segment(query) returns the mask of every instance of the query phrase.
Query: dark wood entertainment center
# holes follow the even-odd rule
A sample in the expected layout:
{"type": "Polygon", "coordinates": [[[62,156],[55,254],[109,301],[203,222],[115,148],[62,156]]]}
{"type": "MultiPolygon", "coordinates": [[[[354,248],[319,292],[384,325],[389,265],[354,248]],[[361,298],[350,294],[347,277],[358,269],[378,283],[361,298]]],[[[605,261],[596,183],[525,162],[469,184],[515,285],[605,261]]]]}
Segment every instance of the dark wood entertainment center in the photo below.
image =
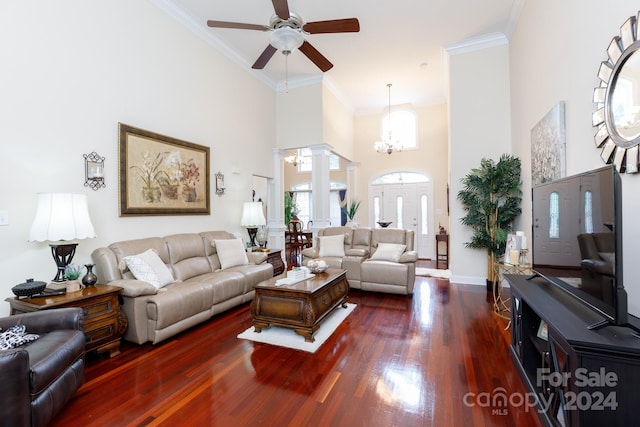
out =
{"type": "MultiPolygon", "coordinates": [[[[531,279],[524,275],[505,275],[511,290],[512,328],[510,354],[532,398],[537,405],[536,409],[543,423],[550,426],[620,426],[637,425],[640,400],[637,390],[640,383],[640,339],[632,328],[611,325],[595,330],[587,328],[603,319],[600,315],[555,285],[539,277],[531,279]],[[546,339],[542,338],[541,321],[546,322],[546,339]]],[[[637,327],[638,318],[629,316],[631,322],[637,327]]]]}

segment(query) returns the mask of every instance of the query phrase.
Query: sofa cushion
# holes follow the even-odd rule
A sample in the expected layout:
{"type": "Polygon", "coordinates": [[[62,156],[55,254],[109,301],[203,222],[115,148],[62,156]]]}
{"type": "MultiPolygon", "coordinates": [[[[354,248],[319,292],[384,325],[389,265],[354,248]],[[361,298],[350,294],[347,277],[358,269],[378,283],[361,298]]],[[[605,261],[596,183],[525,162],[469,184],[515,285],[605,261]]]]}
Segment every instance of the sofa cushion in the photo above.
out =
{"type": "Polygon", "coordinates": [[[136,255],[128,256],[124,258],[125,263],[136,279],[147,282],[157,288],[161,288],[173,282],[174,279],[170,271],[158,255],[153,249],[149,249],[144,252],[136,255]]]}
{"type": "Polygon", "coordinates": [[[337,234],[339,235],[327,236],[318,236],[319,250],[319,257],[341,257],[345,255],[344,248],[344,242],[345,234],[337,234]]]}
{"type": "Polygon", "coordinates": [[[397,262],[406,249],[406,245],[402,244],[383,243],[379,243],[377,248],[370,258],[372,260],[381,260],[388,261],[397,262]]]}
{"type": "Polygon", "coordinates": [[[248,264],[248,260],[244,246],[241,239],[221,239],[219,240],[214,240],[215,246],[222,270],[237,266],[248,264]]]}

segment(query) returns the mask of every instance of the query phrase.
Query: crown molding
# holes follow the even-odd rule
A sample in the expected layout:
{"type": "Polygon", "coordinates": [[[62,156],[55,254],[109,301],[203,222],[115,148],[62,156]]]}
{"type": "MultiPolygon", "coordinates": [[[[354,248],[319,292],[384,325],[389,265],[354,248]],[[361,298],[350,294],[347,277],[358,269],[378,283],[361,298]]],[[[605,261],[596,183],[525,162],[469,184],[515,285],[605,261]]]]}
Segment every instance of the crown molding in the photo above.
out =
{"type": "Polygon", "coordinates": [[[461,41],[461,42],[445,46],[444,49],[450,56],[460,54],[486,49],[492,47],[508,44],[508,40],[504,33],[495,32],[485,35],[461,41]]]}
{"type": "Polygon", "coordinates": [[[200,23],[195,21],[195,19],[178,6],[171,0],[148,0],[154,5],[167,14],[218,51],[226,57],[273,90],[276,90],[277,83],[269,78],[263,73],[257,70],[252,69],[250,64],[240,56],[226,44],[200,23]]]}

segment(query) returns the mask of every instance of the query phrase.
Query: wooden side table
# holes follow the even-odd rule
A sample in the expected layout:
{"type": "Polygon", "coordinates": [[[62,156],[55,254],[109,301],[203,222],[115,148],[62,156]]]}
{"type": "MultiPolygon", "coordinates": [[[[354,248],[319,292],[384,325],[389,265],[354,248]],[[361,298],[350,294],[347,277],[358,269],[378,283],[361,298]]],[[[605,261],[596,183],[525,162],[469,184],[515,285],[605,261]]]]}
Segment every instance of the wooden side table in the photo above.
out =
{"type": "Polygon", "coordinates": [[[9,298],[5,299],[11,306],[10,315],[67,307],[78,307],[83,309],[84,315],[84,331],[86,339],[86,351],[108,352],[111,358],[121,353],[119,349],[121,337],[124,333],[128,324],[126,316],[120,307],[119,294],[121,287],[102,285],[95,285],[76,292],[71,292],[64,295],[41,298],[9,298]]]}
{"type": "Polygon", "coordinates": [[[448,263],[449,253],[449,235],[445,233],[440,233],[435,236],[436,244],[436,269],[448,269],[449,261],[448,263]]]}
{"type": "Polygon", "coordinates": [[[281,254],[282,251],[279,249],[275,250],[271,250],[267,254],[267,262],[273,265],[274,273],[274,277],[283,273],[285,269],[285,266],[281,254]]]}

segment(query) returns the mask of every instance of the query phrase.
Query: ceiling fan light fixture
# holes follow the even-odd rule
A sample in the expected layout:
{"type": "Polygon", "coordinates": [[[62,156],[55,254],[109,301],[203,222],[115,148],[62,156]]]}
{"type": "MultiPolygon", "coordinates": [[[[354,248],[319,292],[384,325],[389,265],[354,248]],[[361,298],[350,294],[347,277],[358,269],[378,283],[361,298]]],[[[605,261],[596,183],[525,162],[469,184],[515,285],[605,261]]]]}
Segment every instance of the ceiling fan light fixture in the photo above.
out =
{"type": "Polygon", "coordinates": [[[287,27],[281,27],[283,28],[278,28],[272,31],[269,37],[271,45],[280,51],[285,52],[285,51],[290,53],[301,46],[304,41],[304,38],[300,31],[287,27]]]}

